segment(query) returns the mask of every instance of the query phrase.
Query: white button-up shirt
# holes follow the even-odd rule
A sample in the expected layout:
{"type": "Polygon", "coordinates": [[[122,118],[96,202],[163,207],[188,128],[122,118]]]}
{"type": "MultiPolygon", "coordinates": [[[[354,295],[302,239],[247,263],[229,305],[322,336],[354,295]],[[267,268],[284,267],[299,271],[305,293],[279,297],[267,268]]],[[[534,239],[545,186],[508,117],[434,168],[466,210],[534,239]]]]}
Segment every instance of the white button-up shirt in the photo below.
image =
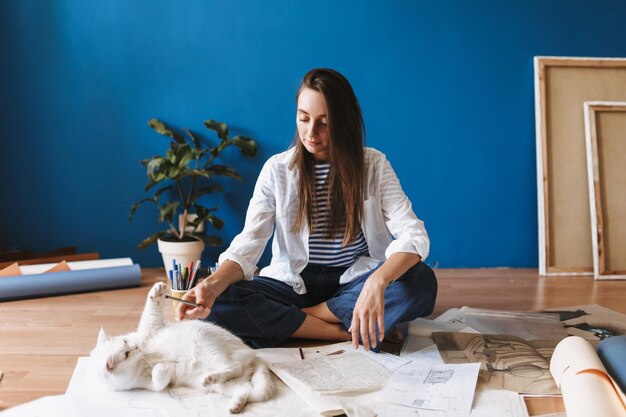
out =
{"type": "MultiPolygon", "coordinates": [[[[307,291],[300,274],[309,262],[309,228],[306,222],[299,232],[291,232],[296,219],[298,207],[297,183],[298,173],[289,167],[294,152],[293,148],[270,158],[265,164],[259,176],[248,208],[244,227],[241,233],[235,237],[228,249],[219,256],[219,263],[229,260],[237,263],[242,269],[245,279],[251,280],[267,242],[273,234],[271,263],[260,271],[260,275],[277,279],[291,285],[296,293],[303,294],[307,291]]],[[[398,252],[406,252],[420,255],[423,261],[428,256],[430,242],[423,222],[416,217],[411,204],[401,187],[398,179],[385,155],[372,148],[365,148],[366,186],[363,217],[361,226],[369,248],[369,256],[362,256],[340,276],[340,283],[344,284],[373,269],[392,254],[398,252]]]]}

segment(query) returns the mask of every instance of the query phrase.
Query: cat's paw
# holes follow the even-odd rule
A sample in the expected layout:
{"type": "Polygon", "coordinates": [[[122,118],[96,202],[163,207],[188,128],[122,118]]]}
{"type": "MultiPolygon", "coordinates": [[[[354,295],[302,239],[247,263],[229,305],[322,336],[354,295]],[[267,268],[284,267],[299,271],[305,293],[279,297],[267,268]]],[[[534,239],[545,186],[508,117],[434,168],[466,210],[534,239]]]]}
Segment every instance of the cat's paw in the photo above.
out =
{"type": "Polygon", "coordinates": [[[206,375],[203,381],[203,386],[206,387],[210,386],[214,384],[219,384],[224,382],[228,379],[230,375],[229,373],[221,372],[213,372],[206,375]]]}
{"type": "Polygon", "coordinates": [[[228,405],[228,411],[233,414],[236,414],[241,412],[246,405],[247,401],[247,400],[246,396],[236,396],[231,399],[231,400],[228,405]]]}
{"type": "Polygon", "coordinates": [[[149,298],[151,301],[155,301],[159,300],[163,298],[167,292],[167,285],[163,282],[158,282],[154,284],[149,293],[149,298]]]}
{"type": "Polygon", "coordinates": [[[202,382],[202,385],[205,387],[209,387],[215,384],[221,382],[219,381],[218,381],[214,374],[210,374],[206,376],[205,376],[202,382]]]}
{"type": "Polygon", "coordinates": [[[152,370],[152,379],[153,389],[156,391],[160,391],[166,388],[169,384],[171,379],[169,370],[167,366],[163,364],[159,363],[154,366],[152,370]]]}

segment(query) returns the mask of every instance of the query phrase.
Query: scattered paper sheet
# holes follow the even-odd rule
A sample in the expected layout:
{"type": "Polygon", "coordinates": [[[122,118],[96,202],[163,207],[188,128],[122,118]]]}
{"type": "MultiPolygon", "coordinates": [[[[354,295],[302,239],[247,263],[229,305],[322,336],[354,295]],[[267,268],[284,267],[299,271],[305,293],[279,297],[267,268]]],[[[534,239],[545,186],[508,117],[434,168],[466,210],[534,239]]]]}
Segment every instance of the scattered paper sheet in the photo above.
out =
{"type": "Polygon", "coordinates": [[[422,409],[418,409],[391,404],[386,404],[381,406],[374,409],[377,417],[447,417],[446,414],[440,411],[428,410],[422,409]]]}
{"type": "Polygon", "coordinates": [[[330,394],[360,392],[372,391],[381,388],[388,381],[391,374],[386,368],[366,355],[360,352],[346,350],[341,352],[323,356],[273,364],[277,368],[287,372],[306,385],[312,390],[324,394],[330,394]]]}
{"type": "Polygon", "coordinates": [[[387,400],[402,405],[415,408],[426,409],[468,415],[471,410],[478,373],[480,365],[476,363],[472,364],[441,365],[427,366],[416,366],[406,365],[395,372],[385,387],[383,394],[387,400]]]}
{"type": "MultiPolygon", "coordinates": [[[[110,259],[103,259],[93,260],[64,262],[69,269],[73,271],[93,269],[108,268],[122,266],[128,266],[133,265],[132,258],[112,258],[110,259]]],[[[46,264],[25,265],[19,267],[23,275],[39,274],[44,273],[55,267],[60,263],[48,263],[46,264]]]]}
{"type": "Polygon", "coordinates": [[[408,335],[405,339],[401,350],[399,356],[404,357],[419,351],[430,346],[434,344],[432,337],[428,336],[416,336],[408,335]]]}
{"type": "MultiPolygon", "coordinates": [[[[471,412],[469,417],[528,417],[528,412],[522,397],[520,397],[518,393],[504,390],[492,390],[488,391],[476,392],[471,412]]],[[[441,411],[437,411],[411,408],[392,404],[383,404],[373,409],[378,417],[459,417],[459,414],[446,413],[441,411]]]]}
{"type": "Polygon", "coordinates": [[[420,350],[406,355],[405,357],[415,362],[423,365],[427,364],[436,365],[445,364],[435,344],[433,344],[420,350]]]}
{"type": "Polygon", "coordinates": [[[489,390],[485,391],[480,391],[476,392],[471,412],[469,417],[528,417],[528,411],[522,396],[516,392],[504,390],[489,390]]]}
{"type": "Polygon", "coordinates": [[[461,323],[455,323],[443,322],[420,318],[418,318],[408,323],[408,334],[412,336],[430,337],[433,332],[447,331],[452,332],[460,331],[468,326],[461,323]]]}
{"type": "Polygon", "coordinates": [[[130,408],[114,404],[101,404],[96,406],[83,399],[65,395],[49,396],[15,407],[9,409],[2,412],[2,417],[57,417],[61,416],[66,417],[108,417],[112,416],[121,417],[170,417],[163,410],[155,409],[144,409],[130,408]]]}
{"type": "MultiPolygon", "coordinates": [[[[327,416],[332,416],[345,414],[341,401],[345,404],[346,402],[357,404],[362,407],[367,407],[372,408],[372,405],[381,403],[380,391],[346,395],[344,396],[322,395],[312,390],[306,385],[299,380],[295,378],[289,373],[273,365],[276,363],[291,361],[295,359],[299,360],[300,356],[297,348],[268,348],[257,350],[257,354],[267,363],[275,374],[301,399],[300,404],[301,409],[303,400],[315,413],[327,416]]],[[[351,342],[344,342],[336,344],[302,349],[304,354],[305,358],[311,358],[318,357],[334,353],[343,350],[352,350],[351,342]]]]}
{"type": "Polygon", "coordinates": [[[560,340],[567,336],[557,313],[548,313],[518,312],[473,308],[465,306],[463,307],[450,309],[434,320],[439,323],[459,324],[470,327],[484,334],[510,334],[528,340],[560,340]]]}
{"type": "Polygon", "coordinates": [[[367,406],[358,403],[348,398],[344,398],[338,397],[337,399],[344,411],[347,417],[377,417],[375,411],[371,408],[367,406]]]}
{"type": "Polygon", "coordinates": [[[411,362],[411,358],[405,358],[386,352],[381,352],[377,353],[370,351],[366,351],[368,352],[363,352],[367,357],[375,361],[386,368],[388,371],[393,372],[399,368],[411,362]]]}

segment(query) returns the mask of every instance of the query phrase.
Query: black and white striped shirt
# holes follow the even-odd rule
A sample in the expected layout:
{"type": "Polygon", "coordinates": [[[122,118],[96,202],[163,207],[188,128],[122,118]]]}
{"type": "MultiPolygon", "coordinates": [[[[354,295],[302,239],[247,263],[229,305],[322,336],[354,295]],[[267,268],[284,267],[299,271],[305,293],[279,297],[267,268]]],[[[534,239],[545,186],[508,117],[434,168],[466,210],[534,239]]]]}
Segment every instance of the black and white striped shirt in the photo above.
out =
{"type": "Polygon", "coordinates": [[[315,193],[317,205],[317,210],[314,209],[313,230],[309,237],[309,263],[313,264],[329,266],[339,266],[348,267],[352,265],[360,256],[368,254],[368,246],[363,234],[362,230],[360,230],[355,240],[342,248],[343,235],[329,239],[325,237],[330,227],[328,223],[329,209],[327,201],[329,190],[329,183],[328,179],[330,168],[330,163],[318,163],[314,165],[315,173],[315,193]]]}

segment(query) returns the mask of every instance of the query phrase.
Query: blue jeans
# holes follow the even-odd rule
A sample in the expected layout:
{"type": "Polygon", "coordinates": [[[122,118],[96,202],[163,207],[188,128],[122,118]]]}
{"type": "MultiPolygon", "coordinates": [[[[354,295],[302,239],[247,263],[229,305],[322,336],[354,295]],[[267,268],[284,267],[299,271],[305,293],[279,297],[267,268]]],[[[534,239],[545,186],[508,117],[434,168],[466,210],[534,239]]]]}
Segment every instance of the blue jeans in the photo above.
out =
{"type": "MultiPolygon", "coordinates": [[[[291,286],[275,279],[256,275],[252,281],[241,281],[232,285],[218,297],[212,308],[211,313],[205,320],[215,323],[227,329],[255,348],[273,347],[289,338],[304,322],[306,315],[301,309],[326,302],[329,309],[341,322],[341,326],[346,330],[351,326],[352,312],[365,281],[374,271],[365,274],[346,284],[340,285],[339,278],[347,268],[309,265],[301,274],[308,292],[301,295],[294,292],[291,286]]],[[[432,269],[421,261],[385,289],[385,328],[388,332],[400,323],[431,314],[434,307],[437,291],[437,281],[432,269]]]]}

